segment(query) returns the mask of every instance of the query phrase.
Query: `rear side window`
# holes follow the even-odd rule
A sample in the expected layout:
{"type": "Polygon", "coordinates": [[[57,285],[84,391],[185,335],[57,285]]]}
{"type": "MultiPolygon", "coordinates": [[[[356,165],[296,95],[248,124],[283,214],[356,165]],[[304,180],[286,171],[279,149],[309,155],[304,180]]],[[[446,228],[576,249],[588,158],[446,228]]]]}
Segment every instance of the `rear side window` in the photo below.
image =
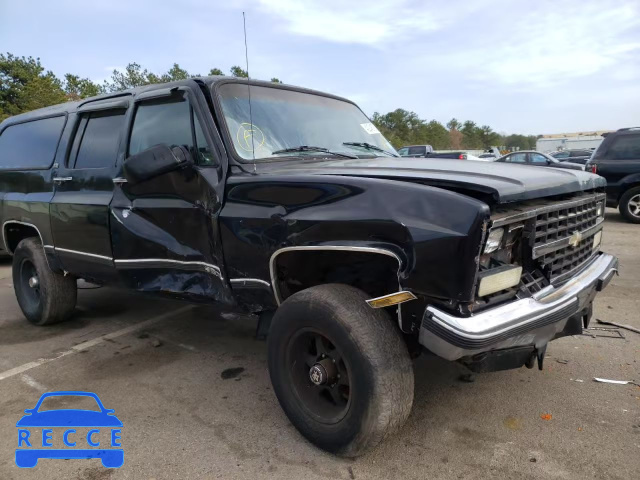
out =
{"type": "Polygon", "coordinates": [[[570,155],[572,157],[581,157],[590,156],[592,152],[587,150],[574,150],[576,151],[572,151],[570,155]]]}
{"type": "Polygon", "coordinates": [[[74,168],[102,168],[115,166],[121,135],[124,127],[125,109],[108,112],[95,112],[82,118],[76,137],[74,149],[76,152],[74,168]]]}
{"type": "Polygon", "coordinates": [[[58,143],[66,120],[65,116],[59,116],[8,126],[0,135],[0,169],[20,169],[39,168],[48,169],[54,160],[58,143]]]}
{"type": "Polygon", "coordinates": [[[547,164],[547,158],[540,154],[534,153],[530,153],[529,155],[530,161],[531,163],[542,164],[547,164]]]}
{"type": "Polygon", "coordinates": [[[515,153],[511,155],[505,158],[506,163],[507,162],[514,163],[526,163],[526,153],[515,153]]]}
{"type": "Polygon", "coordinates": [[[426,155],[426,147],[424,146],[418,146],[414,147],[409,147],[408,152],[409,156],[418,155],[426,155]]]}
{"type": "Polygon", "coordinates": [[[137,109],[131,134],[129,146],[129,155],[135,154],[157,145],[164,144],[170,146],[183,146],[187,148],[197,163],[206,165],[213,164],[213,156],[207,144],[202,128],[189,103],[184,99],[174,99],[168,100],[145,102],[140,104],[137,109]]]}
{"type": "Polygon", "coordinates": [[[640,134],[635,134],[633,135],[622,135],[615,138],[608,150],[607,157],[614,160],[636,160],[640,159],[640,134]]]}

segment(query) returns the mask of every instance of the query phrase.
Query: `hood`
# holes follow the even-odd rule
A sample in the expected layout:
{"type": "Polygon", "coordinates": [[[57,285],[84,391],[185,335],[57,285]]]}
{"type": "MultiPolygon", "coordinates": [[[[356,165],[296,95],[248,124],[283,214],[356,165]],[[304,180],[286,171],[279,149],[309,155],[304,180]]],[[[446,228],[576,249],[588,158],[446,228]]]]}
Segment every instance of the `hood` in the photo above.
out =
{"type": "Polygon", "coordinates": [[[577,170],[584,170],[584,166],[582,164],[565,161],[566,162],[561,162],[555,163],[551,165],[550,166],[554,168],[561,168],[577,170]]]}
{"type": "Polygon", "coordinates": [[[300,158],[257,163],[258,173],[268,175],[335,175],[354,176],[409,181],[453,190],[479,194],[484,197],[489,196],[496,203],[514,202],[605,187],[606,181],[601,177],[581,170],[545,168],[504,163],[467,161],[451,159],[403,158],[378,157],[367,159],[304,159],[300,158]]]}

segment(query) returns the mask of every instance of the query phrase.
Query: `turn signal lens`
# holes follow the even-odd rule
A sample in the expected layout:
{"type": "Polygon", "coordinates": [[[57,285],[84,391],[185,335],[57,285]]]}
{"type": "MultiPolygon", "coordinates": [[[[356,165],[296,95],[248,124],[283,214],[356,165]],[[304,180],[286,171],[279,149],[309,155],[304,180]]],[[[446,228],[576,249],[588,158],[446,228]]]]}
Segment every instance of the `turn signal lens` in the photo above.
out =
{"type": "Polygon", "coordinates": [[[417,297],[412,293],[408,291],[403,291],[367,300],[365,301],[373,308],[381,308],[390,306],[416,299],[417,297]]]}
{"type": "Polygon", "coordinates": [[[492,274],[490,273],[484,276],[480,280],[478,290],[478,296],[482,297],[494,293],[499,292],[508,288],[518,285],[520,281],[522,273],[522,266],[514,267],[497,268],[496,270],[502,270],[492,274]]]}
{"type": "Polygon", "coordinates": [[[491,253],[495,251],[500,247],[504,233],[504,228],[499,228],[501,229],[496,229],[491,231],[488,236],[485,246],[484,251],[485,254],[491,253]]]}
{"type": "Polygon", "coordinates": [[[598,249],[601,243],[602,235],[602,231],[600,231],[596,233],[593,238],[592,250],[594,251],[598,249]]]}

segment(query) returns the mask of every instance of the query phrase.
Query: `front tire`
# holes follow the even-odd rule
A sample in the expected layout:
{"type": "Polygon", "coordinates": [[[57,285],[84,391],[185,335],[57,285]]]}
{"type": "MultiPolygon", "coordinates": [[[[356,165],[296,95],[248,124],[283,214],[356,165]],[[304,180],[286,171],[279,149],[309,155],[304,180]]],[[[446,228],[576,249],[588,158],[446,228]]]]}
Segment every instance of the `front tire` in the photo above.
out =
{"type": "Polygon", "coordinates": [[[268,337],[268,359],[270,376],[276,396],[290,421],[307,439],[322,449],[347,457],[355,457],[374,447],[404,424],[410,413],[413,400],[414,379],[411,360],[401,334],[385,311],[370,308],[365,302],[368,297],[364,292],[346,285],[329,284],[314,287],[298,292],[287,299],[275,313],[268,337]]]}
{"type": "Polygon", "coordinates": [[[57,323],[68,319],[74,311],[77,299],[77,290],[76,279],[70,276],[66,276],[53,272],[48,266],[43,248],[39,239],[32,237],[24,239],[20,242],[14,252],[12,269],[14,289],[19,306],[27,320],[35,325],[40,326],[57,323]]]}
{"type": "Polygon", "coordinates": [[[640,224],[640,187],[635,187],[628,190],[621,196],[619,204],[619,211],[624,218],[631,223],[640,224]]]}

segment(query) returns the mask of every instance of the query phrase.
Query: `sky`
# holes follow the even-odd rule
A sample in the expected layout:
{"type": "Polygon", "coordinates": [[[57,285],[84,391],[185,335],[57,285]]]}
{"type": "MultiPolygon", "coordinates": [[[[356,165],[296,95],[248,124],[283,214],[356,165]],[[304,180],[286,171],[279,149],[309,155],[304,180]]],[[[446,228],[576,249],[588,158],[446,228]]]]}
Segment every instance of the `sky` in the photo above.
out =
{"type": "Polygon", "coordinates": [[[206,73],[215,66],[227,72],[232,65],[246,66],[241,12],[246,11],[250,75],[255,78],[279,77],[284,82],[351,98],[369,115],[401,108],[415,112],[422,118],[445,123],[453,117],[486,125],[501,133],[543,134],[613,129],[640,125],[640,1],[547,0],[366,0],[264,0],[210,1],[114,0],[93,2],[85,0],[0,0],[0,52],[39,57],[45,67],[61,77],[68,72],[100,82],[133,61],[158,74],[168,70],[174,62],[193,73],[206,73]]]}

